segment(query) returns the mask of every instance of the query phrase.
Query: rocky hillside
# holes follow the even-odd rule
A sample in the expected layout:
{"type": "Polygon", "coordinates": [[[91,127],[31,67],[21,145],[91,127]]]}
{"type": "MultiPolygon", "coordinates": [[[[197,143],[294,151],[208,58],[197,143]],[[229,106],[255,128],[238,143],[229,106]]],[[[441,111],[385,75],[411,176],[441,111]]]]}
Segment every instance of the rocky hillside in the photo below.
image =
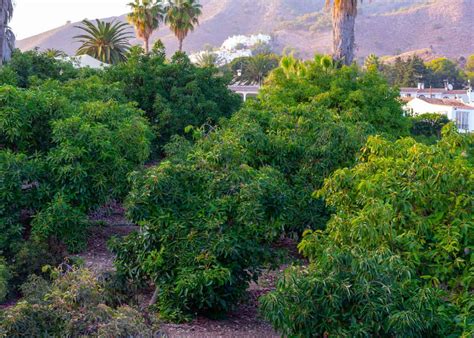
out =
{"type": "MultiPolygon", "coordinates": [[[[452,57],[474,54],[474,34],[471,26],[474,21],[474,0],[373,0],[365,1],[360,10],[357,25],[357,55],[361,58],[373,52],[379,55],[395,55],[414,50],[430,49],[432,55],[446,55],[452,57]]],[[[276,49],[281,50],[288,46],[296,48],[303,57],[310,57],[316,52],[328,53],[331,49],[331,26],[330,13],[324,10],[324,0],[201,0],[204,10],[200,26],[185,42],[185,49],[190,52],[200,50],[206,44],[216,46],[221,44],[227,37],[238,34],[253,34],[260,33],[271,34],[274,38],[276,49]]],[[[78,33],[74,23],[68,23],[62,27],[19,41],[18,46],[24,50],[37,47],[61,49],[71,54],[78,48],[72,37],[78,33]]],[[[167,28],[161,28],[153,37],[163,39],[170,53],[177,49],[177,41],[167,28]]],[[[108,18],[107,20],[125,20],[125,15],[117,18],[108,18]]],[[[140,43],[137,39],[134,43],[140,43]]]]}

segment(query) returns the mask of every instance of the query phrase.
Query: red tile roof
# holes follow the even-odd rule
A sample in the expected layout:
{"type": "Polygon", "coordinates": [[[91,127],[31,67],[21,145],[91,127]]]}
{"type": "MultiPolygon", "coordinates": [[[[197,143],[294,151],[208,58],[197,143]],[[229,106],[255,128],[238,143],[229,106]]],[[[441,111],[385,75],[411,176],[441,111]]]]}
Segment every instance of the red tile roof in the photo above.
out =
{"type": "Polygon", "coordinates": [[[460,101],[451,99],[446,99],[426,98],[418,98],[418,99],[428,103],[431,104],[437,105],[448,106],[459,108],[474,110],[474,106],[471,106],[464,103],[460,101]]]}

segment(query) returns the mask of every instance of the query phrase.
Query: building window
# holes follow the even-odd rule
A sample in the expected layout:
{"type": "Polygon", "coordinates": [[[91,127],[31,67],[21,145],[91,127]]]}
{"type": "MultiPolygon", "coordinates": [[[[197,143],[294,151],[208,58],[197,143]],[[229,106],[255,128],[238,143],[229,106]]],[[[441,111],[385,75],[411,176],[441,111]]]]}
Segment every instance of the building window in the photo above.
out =
{"type": "Polygon", "coordinates": [[[425,95],[419,95],[419,98],[425,98],[425,95]]]}
{"type": "Polygon", "coordinates": [[[456,124],[459,130],[460,129],[465,130],[469,130],[469,125],[468,121],[469,117],[469,112],[465,111],[456,111],[456,124]]]}

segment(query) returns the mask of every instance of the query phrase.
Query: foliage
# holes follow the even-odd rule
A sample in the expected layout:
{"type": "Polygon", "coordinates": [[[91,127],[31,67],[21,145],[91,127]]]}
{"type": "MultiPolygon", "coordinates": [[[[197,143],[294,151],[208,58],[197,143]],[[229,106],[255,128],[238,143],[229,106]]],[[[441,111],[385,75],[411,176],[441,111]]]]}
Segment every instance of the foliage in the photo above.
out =
{"type": "Polygon", "coordinates": [[[260,55],[249,57],[242,57],[235,59],[228,65],[226,67],[232,74],[234,83],[245,85],[253,85],[257,84],[259,85],[263,84],[264,79],[269,75],[272,70],[278,67],[279,63],[279,57],[274,54],[269,54],[267,55],[260,55]]]}
{"type": "Polygon", "coordinates": [[[45,241],[52,237],[62,239],[66,245],[69,252],[75,253],[85,249],[87,234],[87,229],[88,223],[85,215],[79,210],[70,205],[65,199],[64,196],[58,195],[55,199],[43,208],[34,218],[32,222],[32,234],[39,239],[45,241]]]}
{"type": "Polygon", "coordinates": [[[210,52],[206,51],[201,53],[197,55],[196,60],[196,64],[200,67],[217,67],[222,61],[222,60],[218,54],[214,52],[210,52]]]}
{"type": "Polygon", "coordinates": [[[411,118],[412,124],[412,128],[411,133],[415,136],[423,136],[429,138],[441,139],[441,132],[443,127],[450,122],[448,118],[444,115],[438,114],[430,114],[429,113],[415,116],[411,118]]]}
{"type": "Polygon", "coordinates": [[[456,63],[446,58],[438,58],[427,63],[427,67],[431,72],[429,80],[430,84],[431,85],[436,88],[443,88],[446,80],[451,84],[452,84],[454,88],[461,89],[463,88],[466,81],[466,76],[458,66],[456,63]]]}
{"type": "Polygon", "coordinates": [[[304,336],[308,331],[339,335],[347,331],[356,336],[378,335],[413,336],[460,334],[468,336],[472,331],[473,317],[467,314],[472,306],[462,298],[472,285],[472,202],[472,191],[474,187],[471,162],[466,157],[471,137],[459,135],[451,124],[444,128],[444,138],[435,145],[425,145],[408,138],[390,142],[378,137],[370,137],[357,165],[353,169],[336,170],[317,195],[324,198],[334,212],[325,231],[307,232],[298,248],[311,260],[309,270],[291,273],[279,285],[276,291],[263,300],[263,311],[276,327],[289,334],[304,336]]]}
{"type": "Polygon", "coordinates": [[[463,89],[466,82],[466,75],[459,67],[456,63],[446,58],[439,58],[426,63],[419,57],[415,55],[404,60],[398,57],[393,64],[382,64],[382,71],[387,78],[390,84],[403,87],[416,87],[419,82],[424,82],[426,86],[437,88],[444,88],[446,80],[456,89],[463,89]]]}
{"type": "Polygon", "coordinates": [[[154,55],[143,55],[138,53],[131,56],[128,61],[107,70],[105,75],[107,80],[112,83],[120,82],[124,93],[128,100],[137,102],[140,108],[146,112],[148,119],[151,123],[157,136],[157,142],[160,147],[166,144],[174,134],[184,134],[184,129],[190,125],[198,127],[206,123],[215,125],[221,117],[230,116],[240,105],[241,99],[227,88],[229,81],[226,77],[219,76],[217,70],[213,68],[200,68],[193,65],[187,57],[175,57],[171,63],[165,63],[164,58],[154,55]]]}
{"type": "MultiPolygon", "coordinates": [[[[419,144],[409,138],[392,143],[377,137],[370,138],[358,165],[352,169],[337,170],[326,182],[320,193],[329,205],[336,208],[337,212],[328,225],[328,239],[332,245],[359,245],[369,248],[386,246],[416,265],[418,274],[428,279],[436,285],[445,284],[452,289],[460,285],[468,286],[467,281],[469,263],[472,240],[469,236],[473,225],[471,209],[473,201],[470,192],[473,188],[472,165],[465,157],[463,152],[466,140],[451,129],[453,125],[448,125],[444,130],[446,137],[434,146],[419,144]]],[[[324,246],[323,241],[319,240],[319,245],[324,246]]]]}
{"type": "Polygon", "coordinates": [[[409,122],[403,115],[400,104],[397,100],[399,94],[396,90],[389,87],[385,79],[375,70],[370,70],[366,72],[361,71],[356,65],[337,67],[332,59],[328,57],[318,56],[312,61],[303,62],[295,59],[291,56],[284,56],[281,61],[279,68],[274,71],[268,79],[265,86],[261,91],[260,97],[264,100],[264,107],[273,107],[296,106],[300,104],[312,104],[329,109],[345,121],[370,123],[378,132],[397,136],[408,134],[409,122]]]}
{"type": "Polygon", "coordinates": [[[5,299],[7,295],[9,290],[8,285],[9,279],[10,281],[11,276],[10,272],[3,258],[0,257],[0,302],[1,302],[5,299]]]}
{"type": "Polygon", "coordinates": [[[75,26],[85,33],[74,37],[82,45],[77,51],[77,55],[88,55],[107,64],[116,64],[126,60],[126,54],[130,46],[128,41],[131,37],[126,23],[114,22],[107,22],[96,20],[96,24],[93,23],[87,20],[83,20],[81,26],[75,26]]]}
{"type": "Polygon", "coordinates": [[[400,257],[383,250],[373,252],[357,249],[340,250],[328,247],[324,253],[316,258],[311,266],[305,269],[291,268],[286,271],[284,277],[278,282],[276,290],[264,296],[261,300],[261,309],[265,318],[284,335],[295,337],[324,336],[345,336],[358,337],[377,336],[410,337],[438,336],[443,330],[448,319],[439,309],[444,303],[439,290],[422,286],[413,276],[413,272],[400,257]]]}
{"type": "Polygon", "coordinates": [[[60,270],[52,270],[53,281],[50,285],[40,278],[32,276],[23,288],[25,298],[14,306],[0,314],[0,336],[82,336],[105,337],[152,336],[152,332],[142,316],[135,309],[125,306],[115,309],[105,305],[103,297],[103,289],[92,274],[88,270],[74,269],[65,273],[60,270]]]}
{"type": "Polygon", "coordinates": [[[35,50],[24,52],[20,52],[19,50],[15,50],[10,61],[0,70],[0,85],[7,84],[14,85],[25,88],[30,86],[37,79],[43,80],[48,79],[54,79],[63,82],[80,75],[80,71],[74,68],[72,63],[56,59],[45,53],[42,53],[35,49],[35,50]]]}
{"type": "Polygon", "coordinates": [[[101,204],[112,198],[123,196],[127,190],[127,174],[137,166],[144,163],[150,152],[150,143],[152,136],[146,120],[142,116],[142,112],[134,108],[132,104],[124,105],[111,101],[106,103],[98,102],[91,102],[82,104],[73,116],[52,122],[53,129],[52,136],[56,147],[49,152],[47,159],[51,167],[52,177],[57,190],[66,194],[72,204],[78,206],[84,211],[101,204]]]}
{"type": "Polygon", "coordinates": [[[23,233],[25,229],[28,218],[27,209],[33,210],[41,204],[42,195],[44,194],[44,187],[37,184],[37,180],[43,177],[44,173],[44,166],[36,159],[28,159],[27,155],[19,154],[15,154],[8,150],[0,150],[0,255],[10,258],[13,253],[17,252],[23,239],[23,233]]]}
{"type": "Polygon", "coordinates": [[[311,194],[333,170],[354,163],[355,154],[373,129],[365,123],[344,123],[326,109],[318,108],[311,104],[277,110],[264,109],[257,103],[236,113],[215,130],[204,128],[190,130],[196,139],[194,145],[179,137],[166,146],[167,156],[159,165],[132,175],[133,188],[127,200],[128,216],[141,225],[141,231],[114,245],[117,256],[116,264],[119,271],[139,281],[150,280],[156,284],[160,315],[176,320],[199,313],[212,314],[231,309],[242,297],[249,281],[255,278],[266,263],[276,261],[270,244],[283,233],[300,233],[305,229],[322,229],[326,223],[328,213],[322,202],[311,198],[311,194]]]}
{"type": "Polygon", "coordinates": [[[0,144],[7,148],[17,151],[31,154],[48,151],[52,146],[52,131],[51,121],[68,115],[69,109],[67,99],[53,91],[39,90],[33,89],[25,91],[15,87],[7,86],[2,86],[0,89],[0,144]]]}

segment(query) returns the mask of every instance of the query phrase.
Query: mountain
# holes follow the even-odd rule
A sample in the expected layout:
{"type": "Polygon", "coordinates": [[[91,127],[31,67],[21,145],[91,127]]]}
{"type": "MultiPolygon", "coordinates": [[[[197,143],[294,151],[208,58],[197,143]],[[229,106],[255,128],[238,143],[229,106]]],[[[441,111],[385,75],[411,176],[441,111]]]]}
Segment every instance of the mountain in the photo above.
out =
{"type": "MultiPolygon", "coordinates": [[[[471,30],[474,19],[474,0],[373,0],[364,2],[359,11],[356,29],[357,57],[362,58],[371,53],[379,55],[396,55],[411,51],[429,49],[432,56],[441,55],[456,57],[474,54],[474,35],[471,30]]],[[[184,42],[185,51],[192,52],[200,50],[206,45],[218,46],[231,35],[264,33],[273,36],[276,49],[280,51],[289,46],[295,48],[302,57],[311,57],[315,52],[326,53],[331,51],[332,38],[330,13],[324,9],[324,0],[200,0],[204,7],[200,25],[184,42]]],[[[37,47],[41,49],[55,48],[73,55],[78,46],[72,39],[79,32],[75,27],[79,23],[68,23],[62,27],[16,42],[19,49],[26,50],[37,47]]],[[[170,53],[174,52],[178,46],[176,39],[167,28],[163,27],[152,37],[162,39],[170,53]]],[[[125,21],[125,15],[104,19],[125,21]]],[[[134,45],[142,42],[134,39],[134,45]]]]}

